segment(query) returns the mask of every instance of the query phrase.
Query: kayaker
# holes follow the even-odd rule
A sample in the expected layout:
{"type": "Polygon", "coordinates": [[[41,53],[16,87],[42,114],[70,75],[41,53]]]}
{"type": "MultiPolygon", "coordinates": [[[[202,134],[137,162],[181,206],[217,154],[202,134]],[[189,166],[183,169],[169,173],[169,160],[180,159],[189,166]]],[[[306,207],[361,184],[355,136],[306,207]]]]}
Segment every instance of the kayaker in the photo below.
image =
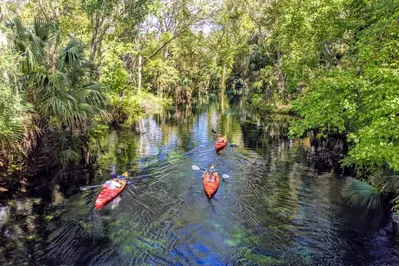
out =
{"type": "Polygon", "coordinates": [[[216,170],[214,167],[214,165],[211,165],[210,169],[205,171],[204,174],[205,175],[207,176],[207,182],[214,182],[216,181],[216,177],[215,176],[217,175],[216,170]]]}
{"type": "Polygon", "coordinates": [[[225,137],[224,139],[221,133],[218,133],[217,137],[217,141],[215,142],[222,142],[222,143],[226,142],[225,137]]]}
{"type": "Polygon", "coordinates": [[[105,182],[103,186],[103,188],[114,189],[120,188],[121,186],[122,185],[118,182],[118,178],[119,179],[117,175],[112,175],[112,179],[105,182]]]}

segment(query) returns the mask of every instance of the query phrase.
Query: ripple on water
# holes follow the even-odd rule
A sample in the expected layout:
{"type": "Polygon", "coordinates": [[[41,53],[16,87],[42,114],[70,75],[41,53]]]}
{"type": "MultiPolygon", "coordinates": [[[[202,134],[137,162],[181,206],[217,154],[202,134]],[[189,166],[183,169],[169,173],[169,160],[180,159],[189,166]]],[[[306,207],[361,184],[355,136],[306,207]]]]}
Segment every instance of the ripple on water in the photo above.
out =
{"type": "MultiPolygon", "coordinates": [[[[168,123],[167,119],[148,119],[142,124],[145,134],[137,135],[130,132],[111,133],[106,146],[116,153],[100,158],[100,166],[105,175],[96,177],[99,183],[105,180],[112,169],[118,172],[128,170],[134,176],[144,174],[149,176],[135,179],[134,187],[129,185],[117,201],[111,203],[100,212],[93,211],[93,204],[99,190],[91,190],[71,197],[55,208],[61,214],[53,214],[58,218],[47,220],[43,236],[45,249],[36,251],[37,264],[60,265],[301,265],[399,265],[397,247],[382,230],[378,231],[369,220],[376,219],[344,205],[340,197],[345,181],[331,176],[318,174],[301,162],[303,154],[287,142],[276,138],[272,140],[256,125],[240,124],[240,117],[232,114],[219,114],[214,108],[200,114],[168,123]],[[219,173],[229,174],[230,178],[221,182],[218,192],[212,200],[208,200],[203,191],[201,172],[190,169],[193,164],[205,168],[214,163],[219,173]],[[211,134],[210,126],[226,132],[237,148],[228,146],[222,155],[216,155],[214,148],[215,135],[211,134]]],[[[22,232],[33,227],[24,225],[29,223],[35,210],[34,204],[22,201],[13,206],[9,206],[10,217],[2,221],[2,236],[13,233],[14,239],[21,239],[22,232]],[[11,222],[18,223],[19,229],[12,231],[11,222]]],[[[12,241],[10,237],[0,243],[22,244],[12,241]]],[[[270,131],[275,129],[271,126],[266,128],[270,131]]]]}

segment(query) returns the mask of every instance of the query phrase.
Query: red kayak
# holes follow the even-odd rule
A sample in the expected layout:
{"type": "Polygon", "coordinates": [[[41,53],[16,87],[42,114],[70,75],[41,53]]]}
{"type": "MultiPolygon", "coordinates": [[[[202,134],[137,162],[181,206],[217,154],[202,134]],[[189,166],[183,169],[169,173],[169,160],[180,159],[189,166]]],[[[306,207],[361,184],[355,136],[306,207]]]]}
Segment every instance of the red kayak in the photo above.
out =
{"type": "Polygon", "coordinates": [[[207,180],[210,173],[206,172],[203,176],[203,182],[204,190],[209,200],[210,199],[211,199],[216,192],[219,186],[219,177],[217,173],[214,173],[215,177],[215,181],[213,182],[208,182],[207,180]]]}
{"type": "Polygon", "coordinates": [[[227,145],[227,140],[226,136],[224,136],[215,143],[215,148],[216,152],[218,152],[225,148],[227,145]]]}
{"type": "Polygon", "coordinates": [[[95,203],[95,207],[99,210],[101,210],[104,206],[115,198],[122,192],[126,185],[127,181],[126,179],[124,180],[118,180],[118,181],[121,185],[121,187],[116,189],[102,188],[101,192],[100,193],[97,197],[95,203]]]}

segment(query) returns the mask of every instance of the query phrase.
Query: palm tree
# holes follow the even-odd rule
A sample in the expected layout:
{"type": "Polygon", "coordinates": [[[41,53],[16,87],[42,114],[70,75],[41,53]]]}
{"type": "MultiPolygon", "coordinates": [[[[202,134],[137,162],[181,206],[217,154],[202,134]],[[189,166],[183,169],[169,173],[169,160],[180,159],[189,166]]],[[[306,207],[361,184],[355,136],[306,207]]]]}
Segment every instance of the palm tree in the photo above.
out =
{"type": "Polygon", "coordinates": [[[24,26],[20,19],[15,19],[12,25],[15,32],[15,47],[22,59],[21,71],[23,75],[21,80],[27,102],[33,106],[32,111],[39,115],[35,122],[47,135],[52,144],[47,150],[54,152],[54,145],[58,151],[59,162],[66,163],[71,160],[77,160],[81,158],[78,143],[82,143],[84,136],[92,123],[95,116],[99,114],[104,114],[105,101],[102,91],[102,85],[90,79],[89,68],[85,58],[85,45],[80,41],[72,38],[60,52],[56,49],[59,45],[59,33],[58,28],[50,23],[44,23],[36,20],[32,27],[24,26]]]}

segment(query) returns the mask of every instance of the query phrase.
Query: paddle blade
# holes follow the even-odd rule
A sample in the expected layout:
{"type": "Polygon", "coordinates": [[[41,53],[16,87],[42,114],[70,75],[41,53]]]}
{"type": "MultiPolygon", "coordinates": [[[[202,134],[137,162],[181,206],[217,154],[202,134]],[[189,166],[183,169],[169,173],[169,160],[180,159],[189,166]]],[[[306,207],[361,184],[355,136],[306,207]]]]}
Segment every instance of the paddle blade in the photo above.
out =
{"type": "Polygon", "coordinates": [[[80,187],[81,192],[82,191],[86,191],[94,188],[100,187],[103,185],[94,185],[92,186],[86,186],[80,187]]]}
{"type": "Polygon", "coordinates": [[[222,174],[222,176],[225,180],[226,179],[230,178],[230,176],[226,174],[222,174]]]}
{"type": "Polygon", "coordinates": [[[200,170],[200,167],[196,166],[197,165],[192,165],[192,170],[200,170]]]}

